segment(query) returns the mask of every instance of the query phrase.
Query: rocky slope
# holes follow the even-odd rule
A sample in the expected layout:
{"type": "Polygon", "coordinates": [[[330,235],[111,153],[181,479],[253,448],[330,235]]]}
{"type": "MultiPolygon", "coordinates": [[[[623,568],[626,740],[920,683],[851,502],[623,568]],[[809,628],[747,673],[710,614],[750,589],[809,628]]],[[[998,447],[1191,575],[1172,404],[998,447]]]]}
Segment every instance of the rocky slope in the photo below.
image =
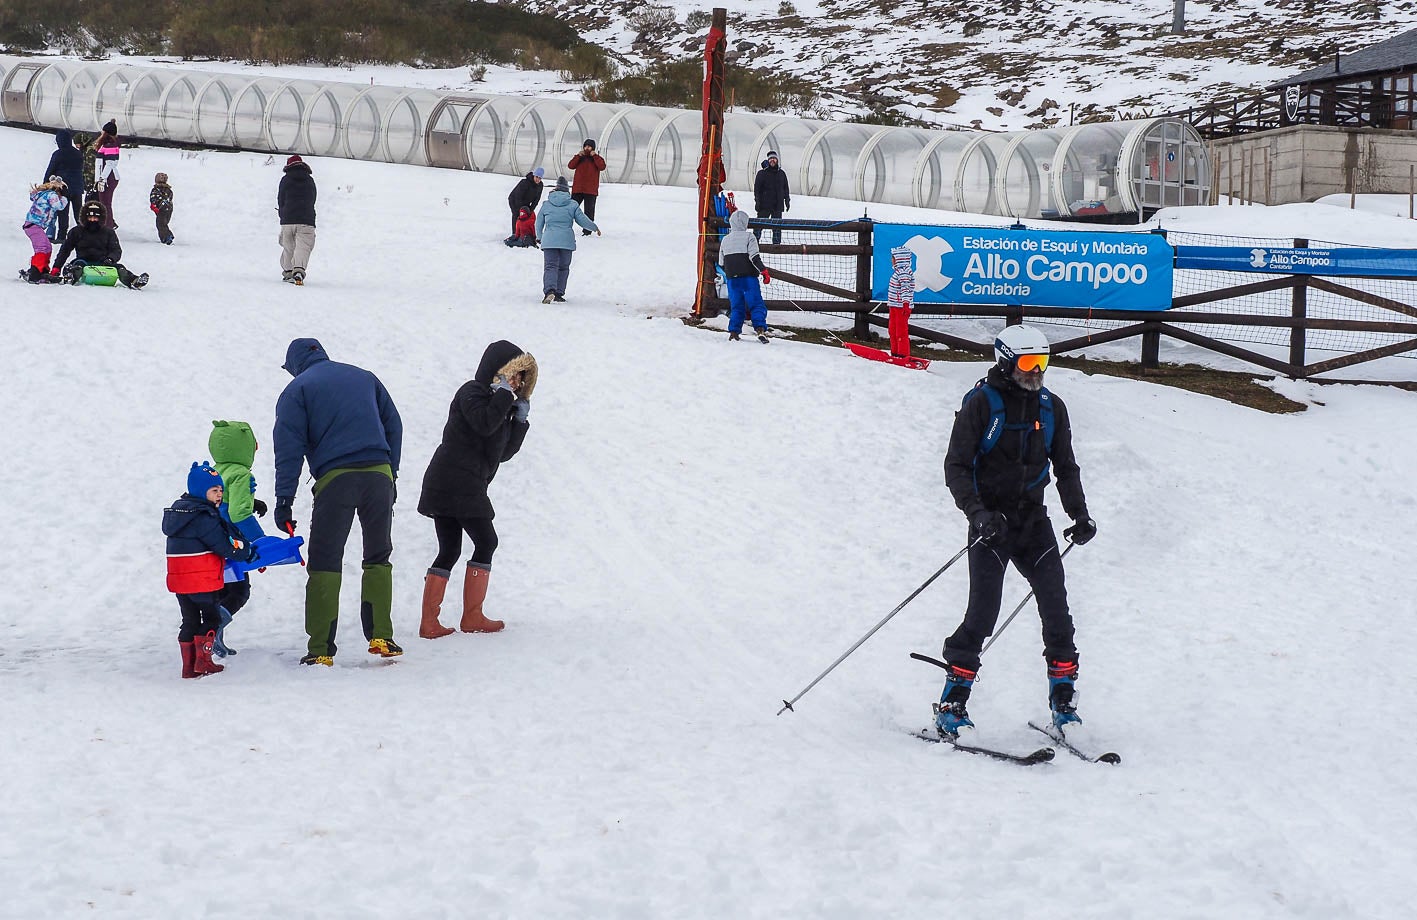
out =
{"type": "MultiPolygon", "coordinates": [[[[1322,0],[1190,0],[1185,6],[1186,32],[1172,34],[1174,0],[741,0],[728,3],[731,64],[791,73],[814,81],[823,91],[807,114],[831,118],[872,115],[993,129],[1041,127],[1090,119],[1170,111],[1255,91],[1280,78],[1417,27],[1417,0],[1329,2],[1322,0]]],[[[710,6],[689,2],[645,3],[640,0],[517,0],[524,9],[555,14],[607,49],[628,69],[700,54],[710,6]]]]}

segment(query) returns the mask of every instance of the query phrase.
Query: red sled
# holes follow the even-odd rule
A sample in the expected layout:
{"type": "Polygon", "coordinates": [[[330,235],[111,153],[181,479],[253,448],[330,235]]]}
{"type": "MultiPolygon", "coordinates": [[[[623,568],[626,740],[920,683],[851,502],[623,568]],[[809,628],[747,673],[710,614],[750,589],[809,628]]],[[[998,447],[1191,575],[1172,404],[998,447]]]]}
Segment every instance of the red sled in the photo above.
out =
{"type": "Polygon", "coordinates": [[[898,366],[922,370],[928,368],[930,361],[923,358],[893,355],[883,350],[851,342],[844,342],[845,347],[857,356],[874,361],[893,364],[898,366]]]}

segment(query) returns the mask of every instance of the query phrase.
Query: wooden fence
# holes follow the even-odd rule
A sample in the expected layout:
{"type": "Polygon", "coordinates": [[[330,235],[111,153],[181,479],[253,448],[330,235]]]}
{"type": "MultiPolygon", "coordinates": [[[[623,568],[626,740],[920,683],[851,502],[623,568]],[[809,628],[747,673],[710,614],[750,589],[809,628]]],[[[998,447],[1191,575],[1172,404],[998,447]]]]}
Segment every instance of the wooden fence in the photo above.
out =
{"type": "MultiPolygon", "coordinates": [[[[1340,279],[1308,274],[1291,274],[1175,297],[1168,311],[1134,311],[1041,306],[916,303],[912,312],[915,317],[1001,317],[1011,324],[1031,318],[1077,321],[1118,321],[1120,327],[1094,331],[1053,343],[1053,353],[1060,354],[1131,338],[1140,338],[1142,366],[1158,368],[1161,337],[1168,336],[1288,377],[1302,379],[1374,360],[1417,351],[1417,306],[1353,287],[1351,275],[1340,279]],[[1402,336],[1400,341],[1312,363],[1308,363],[1307,334],[1314,329],[1402,336]],[[1288,361],[1186,327],[1197,325],[1288,328],[1288,361]],[[1392,320],[1342,319],[1309,316],[1309,291],[1321,291],[1396,315],[1392,320]],[[1201,311],[1194,308],[1262,293],[1289,290],[1290,313],[1286,316],[1256,313],[1201,311]]],[[[830,299],[764,299],[769,311],[852,314],[856,338],[869,339],[871,327],[886,328],[885,304],[872,300],[873,221],[838,222],[791,222],[790,227],[854,236],[854,242],[841,244],[759,244],[773,277],[826,296],[830,299]],[[855,259],[855,286],[851,289],[794,274],[773,265],[771,255],[845,255],[855,259]]],[[[911,323],[911,336],[981,355],[991,355],[994,345],[911,323]]],[[[705,304],[709,316],[728,311],[728,301],[715,297],[705,304]]],[[[717,262],[718,235],[711,232],[705,258],[717,262]]],[[[750,220],[750,228],[781,226],[786,222],[750,220]]],[[[708,218],[711,230],[725,225],[723,220],[708,218]]],[[[1308,248],[1309,240],[1295,239],[1295,248],[1308,248]]]]}

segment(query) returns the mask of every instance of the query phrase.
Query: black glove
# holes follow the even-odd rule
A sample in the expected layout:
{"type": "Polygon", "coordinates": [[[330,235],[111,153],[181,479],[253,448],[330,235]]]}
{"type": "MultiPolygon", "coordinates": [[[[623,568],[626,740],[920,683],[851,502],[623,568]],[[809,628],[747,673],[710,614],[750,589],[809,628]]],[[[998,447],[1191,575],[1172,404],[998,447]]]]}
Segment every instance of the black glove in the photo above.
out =
{"type": "Polygon", "coordinates": [[[292,518],[292,499],[278,498],[274,514],[274,521],[278,530],[285,535],[291,534],[296,523],[292,518]]]}
{"type": "Polygon", "coordinates": [[[1076,545],[1084,545],[1096,535],[1097,529],[1094,521],[1084,513],[1084,514],[1074,519],[1073,526],[1064,530],[1064,536],[1076,545]]]}
{"type": "Polygon", "coordinates": [[[253,499],[252,502],[254,513],[259,517],[264,517],[268,510],[267,505],[259,499],[253,499]]]}
{"type": "Polygon", "coordinates": [[[1002,542],[1006,538],[1008,531],[1007,520],[1001,512],[984,510],[975,513],[971,519],[972,526],[981,539],[984,545],[996,545],[1002,542]]]}
{"type": "Polygon", "coordinates": [[[246,546],[246,551],[241,561],[248,563],[256,561],[258,554],[258,550],[254,542],[247,541],[246,546]]]}

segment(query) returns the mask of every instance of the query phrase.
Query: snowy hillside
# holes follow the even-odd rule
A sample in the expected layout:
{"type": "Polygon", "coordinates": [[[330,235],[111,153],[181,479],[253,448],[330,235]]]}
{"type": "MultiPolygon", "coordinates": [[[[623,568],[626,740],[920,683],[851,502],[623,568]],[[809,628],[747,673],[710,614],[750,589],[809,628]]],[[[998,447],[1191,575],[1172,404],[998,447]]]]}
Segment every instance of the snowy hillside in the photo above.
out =
{"type": "Polygon", "coordinates": [[[1048,126],[1098,114],[1172,111],[1259,89],[1271,82],[1417,26],[1417,2],[1410,0],[1323,3],[1311,0],[1193,0],[1186,4],[1186,34],[1172,35],[1174,0],[1050,0],[1044,3],[908,0],[743,0],[719,4],[678,0],[648,4],[635,0],[519,0],[523,9],[560,15],[631,65],[701,54],[707,11],[717,4],[729,9],[730,52],[737,66],[774,69],[808,79],[823,88],[822,113],[833,118],[887,108],[932,123],[1003,129],[1048,126]]]}
{"type": "MultiPolygon", "coordinates": [[[[0,469],[0,777],[0,880],[6,917],[847,918],[875,917],[1372,918],[1406,914],[1417,792],[1408,709],[1416,688],[1409,532],[1417,394],[1393,388],[1273,384],[1308,410],[1276,417],[1176,389],[1052,368],[1048,384],[1068,402],[1098,538],[1066,560],[1082,662],[1080,709],[1094,737],[1126,758],[1116,769],[1064,758],[1032,769],[984,761],[914,740],[940,690],[939,672],[906,656],[935,653],[963,611],[967,577],[952,569],[784,716],[775,711],[963,545],[966,525],[943,491],[941,461],[954,408],[985,365],[959,362],[922,375],[780,338],[765,346],[683,326],[695,264],[691,190],[606,186],[599,202],[604,235],[580,243],[565,305],[541,306],[538,253],[503,249],[505,177],[315,158],[320,231],[305,288],[280,283],[274,197],[281,161],[260,155],[125,148],[116,208],[128,267],[153,275],[146,291],[22,285],[24,188],[53,148],[49,135],[0,128],[0,174],[12,223],[1,237],[5,462],[0,469]],[[264,572],[226,638],[239,652],[220,676],[179,679],[177,604],[165,590],[160,511],[182,491],[189,462],[205,457],[211,419],[247,419],[262,439],[254,473],[270,501],[270,434],[286,343],[306,334],[382,377],[407,429],[394,533],[395,629],[408,654],[388,663],[363,654],[357,619],[358,548],[346,551],[341,653],[332,668],[301,668],[303,573],[286,568],[264,572]],[[535,353],[542,366],[525,447],[492,485],[500,536],[487,611],[509,624],[500,635],[415,638],[422,575],[435,553],[431,523],[413,509],[452,394],[499,337],[535,353]],[[176,246],[157,244],[144,193],[156,170],[172,176],[176,246]]],[[[1025,749],[1047,704],[1036,617],[1030,607],[989,652],[971,707],[983,740],[1025,749]]],[[[1357,215],[1314,204],[1286,212],[1286,232],[1329,238],[1357,215]]],[[[799,198],[792,215],[826,219],[858,205],[799,198]]],[[[1235,233],[1274,212],[1234,207],[1225,217],[1235,233]]],[[[1411,223],[1369,213],[1370,234],[1411,223]]],[[[309,522],[309,485],[303,481],[294,517],[309,522]]],[[[1027,591],[1011,573],[1006,608],[1027,591]]]]}

